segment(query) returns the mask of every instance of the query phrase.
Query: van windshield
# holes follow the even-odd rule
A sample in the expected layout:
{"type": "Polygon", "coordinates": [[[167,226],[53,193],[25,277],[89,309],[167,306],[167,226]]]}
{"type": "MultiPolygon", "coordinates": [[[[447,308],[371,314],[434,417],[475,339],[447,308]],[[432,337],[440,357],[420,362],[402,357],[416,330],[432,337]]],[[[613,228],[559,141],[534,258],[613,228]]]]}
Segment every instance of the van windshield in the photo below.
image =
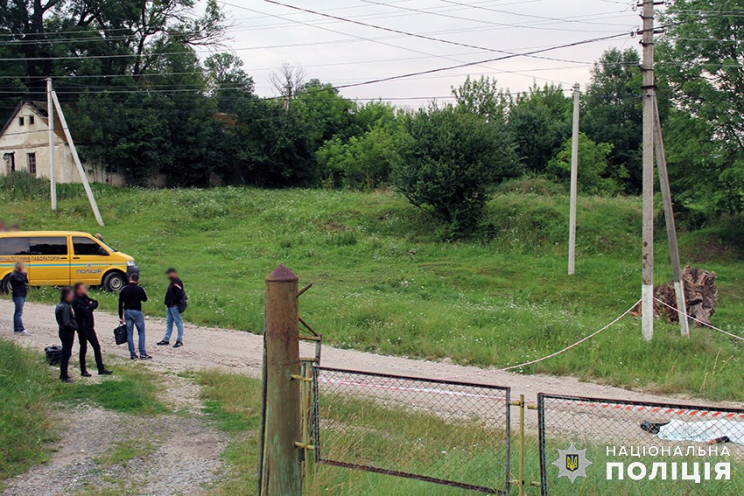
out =
{"type": "Polygon", "coordinates": [[[107,243],[101,239],[97,239],[98,242],[106,247],[112,252],[118,252],[118,250],[117,250],[112,247],[107,243]]]}

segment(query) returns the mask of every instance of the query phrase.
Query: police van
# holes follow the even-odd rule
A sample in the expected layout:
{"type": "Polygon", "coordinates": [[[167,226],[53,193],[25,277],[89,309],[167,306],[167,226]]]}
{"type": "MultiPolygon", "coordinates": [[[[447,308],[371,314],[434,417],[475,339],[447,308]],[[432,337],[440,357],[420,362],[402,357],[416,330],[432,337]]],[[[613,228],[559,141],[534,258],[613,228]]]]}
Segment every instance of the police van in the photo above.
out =
{"type": "Polygon", "coordinates": [[[101,286],[112,292],[120,291],[127,283],[129,274],[137,270],[133,257],[117,251],[88,233],[64,231],[29,231],[0,233],[0,288],[6,292],[9,287],[9,276],[18,260],[25,262],[30,286],[64,286],[81,282],[91,286],[101,286]]]}

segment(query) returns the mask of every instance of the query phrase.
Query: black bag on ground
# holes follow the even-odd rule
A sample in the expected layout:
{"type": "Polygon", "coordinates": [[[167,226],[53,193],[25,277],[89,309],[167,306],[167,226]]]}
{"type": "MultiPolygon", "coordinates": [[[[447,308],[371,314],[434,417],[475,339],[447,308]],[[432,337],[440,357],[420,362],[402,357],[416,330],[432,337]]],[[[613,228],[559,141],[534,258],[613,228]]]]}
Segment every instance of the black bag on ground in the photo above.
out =
{"type": "Polygon", "coordinates": [[[62,347],[58,345],[52,345],[54,346],[49,346],[44,349],[46,356],[49,365],[58,365],[60,362],[62,354],[62,347]]]}
{"type": "Polygon", "coordinates": [[[128,342],[127,335],[127,330],[126,325],[121,325],[114,329],[114,334],[116,345],[120,345],[128,342]]]}

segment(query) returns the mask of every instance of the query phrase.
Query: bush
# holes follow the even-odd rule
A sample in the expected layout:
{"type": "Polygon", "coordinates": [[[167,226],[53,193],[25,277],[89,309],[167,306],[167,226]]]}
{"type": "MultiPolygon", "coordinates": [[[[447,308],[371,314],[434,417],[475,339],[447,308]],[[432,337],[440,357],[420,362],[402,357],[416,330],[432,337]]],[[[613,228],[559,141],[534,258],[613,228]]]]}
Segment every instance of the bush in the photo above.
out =
{"type": "Polygon", "coordinates": [[[470,235],[476,231],[482,219],[490,185],[502,182],[506,178],[518,176],[521,172],[510,140],[502,125],[472,114],[458,111],[452,107],[441,109],[435,108],[420,111],[406,120],[405,125],[409,135],[401,148],[402,161],[394,170],[393,182],[413,205],[427,209],[440,221],[446,224],[450,237],[460,237],[470,235]]]}
{"type": "MultiPolygon", "coordinates": [[[[614,145],[607,143],[596,143],[581,132],[579,139],[578,188],[582,193],[593,195],[612,195],[620,193],[622,189],[621,180],[628,178],[627,171],[621,166],[616,168],[618,177],[608,177],[609,169],[608,158],[614,145]]],[[[570,181],[572,149],[572,140],[568,138],[554,159],[549,162],[548,171],[564,181],[570,181]]]]}

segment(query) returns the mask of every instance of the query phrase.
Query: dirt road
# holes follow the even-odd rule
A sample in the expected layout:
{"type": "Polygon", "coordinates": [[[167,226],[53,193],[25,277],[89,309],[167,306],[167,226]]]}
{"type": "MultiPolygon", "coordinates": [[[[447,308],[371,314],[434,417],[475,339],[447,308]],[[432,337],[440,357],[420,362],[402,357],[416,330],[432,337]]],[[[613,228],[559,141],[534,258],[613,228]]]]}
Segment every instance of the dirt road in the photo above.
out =
{"type": "MultiPolygon", "coordinates": [[[[528,402],[535,402],[537,392],[647,401],[680,401],[679,397],[662,396],[580,381],[574,378],[539,375],[523,375],[445,363],[376,354],[336,348],[326,345],[323,349],[322,366],[432,378],[455,378],[462,381],[511,387],[513,398],[524,393],[528,402]]],[[[147,350],[154,358],[149,365],[161,369],[175,372],[191,370],[216,369],[258,377],[261,369],[262,349],[262,337],[248,332],[186,325],[184,348],[159,347],[154,344],[162,338],[165,324],[163,319],[152,318],[147,321],[147,350]]],[[[26,305],[24,322],[32,337],[14,336],[11,328],[12,304],[4,299],[0,303],[0,336],[41,352],[44,347],[58,342],[57,331],[52,306],[30,303],[26,305]]],[[[96,317],[98,334],[105,353],[124,358],[128,357],[127,345],[115,346],[112,331],[119,320],[113,315],[101,312],[96,317]]],[[[304,356],[313,356],[314,348],[309,345],[301,351],[304,356]]],[[[73,351],[73,361],[76,355],[76,347],[73,351]]]]}

